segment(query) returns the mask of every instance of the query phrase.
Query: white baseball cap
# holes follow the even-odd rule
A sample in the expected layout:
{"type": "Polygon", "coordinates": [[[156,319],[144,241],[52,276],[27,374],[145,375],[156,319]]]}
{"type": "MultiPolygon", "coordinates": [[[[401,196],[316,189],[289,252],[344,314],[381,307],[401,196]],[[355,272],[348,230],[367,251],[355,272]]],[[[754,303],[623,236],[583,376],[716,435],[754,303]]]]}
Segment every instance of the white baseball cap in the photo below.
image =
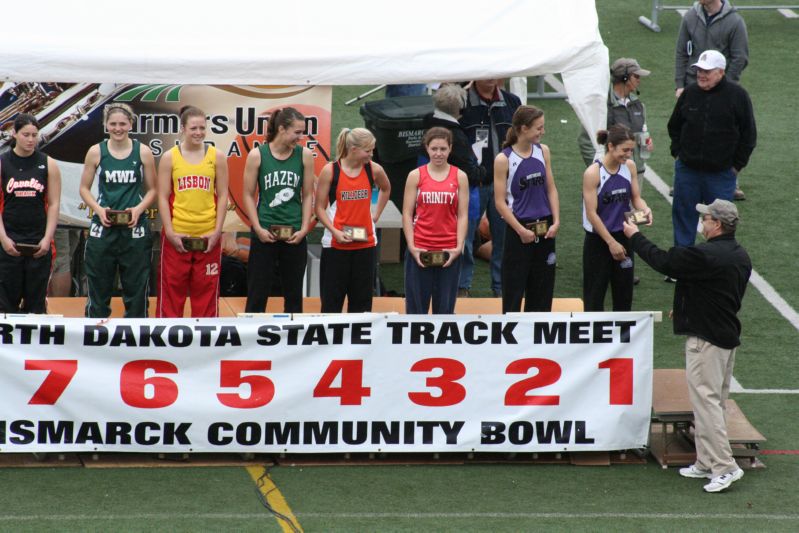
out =
{"type": "Polygon", "coordinates": [[[726,69],[726,59],[724,55],[718,51],[714,50],[707,50],[701,54],[698,61],[691,66],[696,67],[703,70],[726,69]]]}

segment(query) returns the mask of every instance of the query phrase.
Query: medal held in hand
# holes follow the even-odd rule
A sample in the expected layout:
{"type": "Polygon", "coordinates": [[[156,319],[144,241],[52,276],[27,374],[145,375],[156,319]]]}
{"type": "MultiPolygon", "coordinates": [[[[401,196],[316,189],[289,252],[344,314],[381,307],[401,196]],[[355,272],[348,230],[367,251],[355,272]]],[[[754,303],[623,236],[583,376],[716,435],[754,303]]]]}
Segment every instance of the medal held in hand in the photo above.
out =
{"type": "Polygon", "coordinates": [[[352,241],[359,242],[364,242],[368,241],[368,235],[367,231],[365,227],[357,226],[343,226],[342,231],[351,237],[352,241]]]}
{"type": "Polygon", "coordinates": [[[108,209],[110,210],[106,210],[106,214],[112,226],[127,226],[132,220],[132,213],[128,210],[112,210],[108,209]]]}
{"type": "Polygon", "coordinates": [[[624,213],[625,218],[629,223],[638,225],[645,224],[649,222],[649,218],[644,210],[638,209],[624,213]]]}
{"type": "Polygon", "coordinates": [[[182,239],[183,247],[188,251],[206,251],[208,243],[206,238],[200,237],[183,237],[182,239]]]}
{"type": "Polygon", "coordinates": [[[269,230],[276,239],[280,241],[285,241],[289,240],[292,236],[294,232],[293,226],[287,225],[270,225],[269,230]]]}
{"type": "Polygon", "coordinates": [[[439,267],[444,265],[448,261],[450,256],[449,252],[443,251],[425,251],[420,253],[420,260],[422,264],[426,267],[439,267]]]}

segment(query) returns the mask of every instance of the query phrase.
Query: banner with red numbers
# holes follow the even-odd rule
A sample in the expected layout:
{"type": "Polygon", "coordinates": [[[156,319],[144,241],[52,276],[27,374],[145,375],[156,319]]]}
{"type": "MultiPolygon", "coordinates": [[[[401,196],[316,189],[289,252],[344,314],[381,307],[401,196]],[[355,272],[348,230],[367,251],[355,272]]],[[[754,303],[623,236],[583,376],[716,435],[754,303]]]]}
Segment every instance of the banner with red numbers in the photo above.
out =
{"type": "Polygon", "coordinates": [[[387,315],[381,314],[169,320],[98,320],[45,317],[0,318],[0,453],[62,451],[329,453],[333,452],[549,452],[632,449],[647,445],[652,391],[653,315],[642,313],[557,313],[512,315],[387,315]]]}

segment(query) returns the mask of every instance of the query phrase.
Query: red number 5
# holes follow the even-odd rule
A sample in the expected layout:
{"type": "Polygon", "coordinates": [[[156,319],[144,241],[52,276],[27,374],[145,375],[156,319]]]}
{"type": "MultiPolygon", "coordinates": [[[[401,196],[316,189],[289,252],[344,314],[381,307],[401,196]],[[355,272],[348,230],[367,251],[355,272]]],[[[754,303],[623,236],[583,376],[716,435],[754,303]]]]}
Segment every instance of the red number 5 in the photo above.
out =
{"type": "Polygon", "coordinates": [[[268,377],[260,375],[248,375],[242,376],[243,371],[265,371],[271,369],[271,361],[254,361],[222,360],[220,364],[220,387],[237,387],[245,383],[249,385],[250,393],[248,397],[243,397],[238,393],[218,393],[217,397],[223,405],[235,408],[255,408],[265,406],[273,399],[275,392],[274,383],[268,377]]]}

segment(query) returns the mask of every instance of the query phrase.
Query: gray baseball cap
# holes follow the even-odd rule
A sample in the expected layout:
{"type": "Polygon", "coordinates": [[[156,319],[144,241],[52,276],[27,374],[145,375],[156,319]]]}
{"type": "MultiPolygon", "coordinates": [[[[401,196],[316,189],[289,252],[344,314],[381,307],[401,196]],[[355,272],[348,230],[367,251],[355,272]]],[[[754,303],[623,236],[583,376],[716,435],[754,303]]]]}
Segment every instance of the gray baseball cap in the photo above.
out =
{"type": "Polygon", "coordinates": [[[619,58],[611,65],[610,70],[613,77],[621,79],[624,76],[628,76],[631,74],[635,74],[643,77],[651,75],[651,71],[641,68],[637,60],[630,58],[619,58]]]}
{"type": "Polygon", "coordinates": [[[708,205],[702,204],[696,204],[696,208],[697,212],[703,215],[709,215],[713,218],[720,221],[724,224],[730,226],[735,227],[739,221],[739,217],[737,209],[734,203],[721,199],[717,199],[708,205]]]}

